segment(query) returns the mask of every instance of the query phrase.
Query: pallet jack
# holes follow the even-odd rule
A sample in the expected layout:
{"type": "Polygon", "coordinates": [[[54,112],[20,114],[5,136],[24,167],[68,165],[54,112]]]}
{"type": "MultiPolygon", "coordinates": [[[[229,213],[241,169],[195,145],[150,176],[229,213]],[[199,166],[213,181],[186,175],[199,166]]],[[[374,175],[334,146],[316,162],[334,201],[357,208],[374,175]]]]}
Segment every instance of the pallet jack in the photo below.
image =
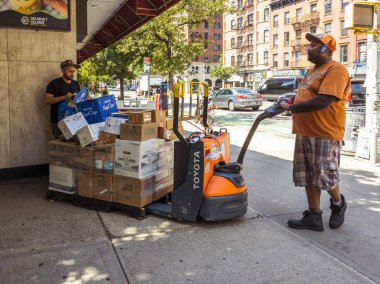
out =
{"type": "Polygon", "coordinates": [[[203,88],[204,92],[203,107],[203,119],[204,133],[197,133],[186,138],[178,131],[179,121],[179,99],[184,96],[185,83],[177,83],[174,88],[174,95],[173,112],[174,126],[173,130],[179,140],[175,141],[174,148],[174,189],[169,198],[164,202],[156,202],[144,207],[147,213],[185,221],[195,221],[199,219],[211,222],[228,220],[240,217],[246,214],[248,206],[248,193],[244,178],[242,174],[244,157],[255,131],[262,120],[273,117],[283,112],[279,106],[281,101],[293,102],[294,94],[282,96],[270,107],[257,117],[248,134],[236,162],[229,162],[229,134],[226,129],[222,129],[218,132],[214,132],[207,126],[208,96],[208,83],[199,83],[203,88]],[[217,150],[213,151],[216,145],[217,150]]]}

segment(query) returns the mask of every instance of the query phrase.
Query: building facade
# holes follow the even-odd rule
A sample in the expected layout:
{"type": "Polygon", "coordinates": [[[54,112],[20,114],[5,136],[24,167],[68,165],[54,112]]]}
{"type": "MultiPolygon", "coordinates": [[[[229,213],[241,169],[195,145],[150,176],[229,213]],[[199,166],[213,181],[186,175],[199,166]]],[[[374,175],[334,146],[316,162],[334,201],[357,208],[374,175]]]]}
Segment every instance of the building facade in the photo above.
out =
{"type": "MultiPolygon", "coordinates": [[[[215,15],[212,23],[207,22],[203,22],[196,30],[192,32],[193,36],[195,34],[200,37],[205,41],[205,50],[204,54],[195,57],[192,62],[191,66],[188,72],[188,81],[203,82],[207,82],[211,88],[221,88],[222,81],[217,78],[212,77],[210,73],[212,68],[218,65],[219,59],[223,52],[223,15],[215,15]]],[[[189,41],[192,35],[189,33],[189,41]]]]}
{"type": "Polygon", "coordinates": [[[337,49],[333,54],[333,59],[345,65],[352,77],[365,77],[366,65],[366,35],[356,35],[350,30],[344,29],[344,7],[353,0],[273,0],[269,1],[261,0],[232,0],[230,4],[238,10],[234,15],[224,15],[224,35],[225,39],[224,60],[226,66],[237,66],[239,70],[238,78],[234,77],[235,82],[229,82],[233,85],[242,85],[256,89],[264,79],[271,76],[302,75],[312,65],[307,59],[307,48],[309,43],[305,38],[305,33],[310,32],[316,34],[332,34],[337,42],[337,49]]]}

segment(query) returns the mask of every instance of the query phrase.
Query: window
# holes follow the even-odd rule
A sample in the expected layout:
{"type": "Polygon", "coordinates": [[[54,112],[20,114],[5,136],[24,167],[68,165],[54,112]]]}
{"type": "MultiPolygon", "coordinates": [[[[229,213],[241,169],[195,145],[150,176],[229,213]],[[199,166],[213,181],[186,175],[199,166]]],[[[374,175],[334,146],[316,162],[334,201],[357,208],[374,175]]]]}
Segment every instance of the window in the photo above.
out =
{"type": "Polygon", "coordinates": [[[217,28],[220,29],[222,28],[222,24],[219,22],[218,21],[217,28]]]}
{"type": "Polygon", "coordinates": [[[348,29],[344,28],[345,22],[343,19],[341,22],[341,34],[342,38],[344,36],[348,36],[348,29]]]}
{"type": "Polygon", "coordinates": [[[303,30],[300,29],[296,30],[296,38],[297,40],[301,40],[302,35],[302,31],[303,30]]]}
{"type": "Polygon", "coordinates": [[[317,4],[311,4],[310,7],[310,12],[316,12],[317,10],[317,4]]]}
{"type": "Polygon", "coordinates": [[[290,63],[290,54],[287,52],[288,53],[284,53],[284,67],[289,67],[290,63]]]}
{"type": "Polygon", "coordinates": [[[248,65],[253,65],[254,64],[253,59],[254,61],[253,57],[253,53],[249,53],[248,56],[248,65]]]}
{"type": "Polygon", "coordinates": [[[204,21],[204,28],[208,28],[209,24],[208,21],[204,21]]]}
{"type": "Polygon", "coordinates": [[[325,13],[326,15],[331,14],[331,4],[332,0],[325,0],[325,13]]]}
{"type": "Polygon", "coordinates": [[[340,62],[343,63],[347,63],[348,59],[348,46],[346,45],[344,45],[340,47],[340,62]]]}
{"type": "MultiPolygon", "coordinates": [[[[197,62],[199,60],[199,56],[195,56],[194,60],[193,61],[197,62]]],[[[192,68],[194,68],[193,66],[192,68]]]]}
{"type": "Polygon", "coordinates": [[[214,33],[213,38],[215,41],[218,40],[218,34],[216,33],[214,33]]]}
{"type": "Polygon", "coordinates": [[[253,25],[254,21],[254,15],[253,14],[249,14],[248,17],[248,25],[251,26],[253,25]]]}
{"type": "Polygon", "coordinates": [[[235,66],[235,56],[231,56],[231,66],[235,66]]]}
{"type": "Polygon", "coordinates": [[[205,48],[207,51],[208,47],[208,44],[205,44],[204,46],[204,50],[205,48]]]}
{"type": "Polygon", "coordinates": [[[238,38],[238,47],[242,47],[243,45],[243,38],[244,37],[240,36],[238,38]]]}
{"type": "Polygon", "coordinates": [[[268,43],[269,41],[269,30],[264,30],[264,43],[268,43]]]}
{"type": "Polygon", "coordinates": [[[278,26],[278,15],[274,15],[273,18],[273,25],[276,29],[278,26]]]}
{"type": "Polygon", "coordinates": [[[218,45],[218,51],[221,51],[221,45],[218,45]]]}
{"type": "Polygon", "coordinates": [[[367,47],[365,42],[360,42],[362,43],[358,43],[358,59],[360,59],[360,62],[366,62],[367,60],[367,47]]]}
{"type": "Polygon", "coordinates": [[[285,25],[289,25],[290,23],[290,12],[285,12],[284,17],[284,23],[285,25]]]}
{"type": "Polygon", "coordinates": [[[326,23],[325,26],[325,33],[327,34],[331,33],[331,29],[332,25],[331,23],[326,23]]]}
{"type": "Polygon", "coordinates": [[[273,67],[278,67],[278,54],[273,54],[273,67]]]}
{"type": "Polygon", "coordinates": [[[268,64],[269,62],[269,52],[268,51],[264,51],[264,64],[268,64]]]}
{"type": "Polygon", "coordinates": [[[243,26],[243,18],[241,17],[239,18],[238,19],[238,24],[237,25],[238,29],[241,29],[243,26]]]}
{"type": "Polygon", "coordinates": [[[273,48],[278,48],[278,34],[274,34],[276,35],[273,35],[273,48]]]}
{"type": "Polygon", "coordinates": [[[208,57],[208,55],[205,55],[204,58],[204,62],[207,62],[205,63],[209,62],[208,57]]]}
{"type": "Polygon", "coordinates": [[[248,0],[248,6],[250,6],[254,5],[254,0],[248,0]]]}
{"type": "Polygon", "coordinates": [[[236,48],[235,38],[231,38],[231,48],[236,48]]]}
{"type": "Polygon", "coordinates": [[[343,11],[344,11],[346,6],[349,4],[349,0],[342,0],[341,9],[343,11]]]}
{"type": "Polygon", "coordinates": [[[252,46],[253,44],[253,34],[248,34],[248,46],[252,46]]]}
{"type": "Polygon", "coordinates": [[[237,27],[236,26],[235,20],[231,20],[231,30],[233,30],[237,27]]]}
{"type": "Polygon", "coordinates": [[[214,44],[214,51],[217,51],[218,49],[218,45],[216,44],[214,44]]]}
{"type": "Polygon", "coordinates": [[[313,26],[314,27],[310,27],[310,33],[315,34],[317,33],[317,27],[313,26]]]}
{"type": "Polygon", "coordinates": [[[204,39],[207,40],[208,40],[208,33],[206,33],[208,32],[204,33],[204,39]]]}
{"type": "Polygon", "coordinates": [[[301,59],[301,51],[297,51],[296,53],[295,51],[295,57],[296,61],[300,61],[301,59]]]}
{"type": "Polygon", "coordinates": [[[264,11],[264,21],[267,22],[269,21],[269,8],[265,8],[264,11]]]}
{"type": "Polygon", "coordinates": [[[243,0],[238,0],[237,3],[238,10],[239,8],[240,10],[243,6],[243,0]]]}
{"type": "Polygon", "coordinates": [[[284,45],[285,47],[289,46],[290,39],[289,36],[289,32],[285,32],[284,35],[284,45]]]}
{"type": "Polygon", "coordinates": [[[214,22],[213,27],[215,29],[217,29],[218,25],[218,23],[216,22],[214,22]]]}
{"type": "Polygon", "coordinates": [[[218,63],[219,59],[219,56],[218,55],[214,55],[214,63],[218,63]]]}
{"type": "Polygon", "coordinates": [[[297,10],[296,8],[296,17],[298,18],[302,16],[302,8],[298,8],[297,10]]]}
{"type": "Polygon", "coordinates": [[[221,34],[218,34],[217,36],[217,40],[221,40],[221,34]]]}
{"type": "Polygon", "coordinates": [[[238,63],[237,61],[238,65],[242,65],[243,61],[243,55],[238,55],[237,59],[238,63]]]}

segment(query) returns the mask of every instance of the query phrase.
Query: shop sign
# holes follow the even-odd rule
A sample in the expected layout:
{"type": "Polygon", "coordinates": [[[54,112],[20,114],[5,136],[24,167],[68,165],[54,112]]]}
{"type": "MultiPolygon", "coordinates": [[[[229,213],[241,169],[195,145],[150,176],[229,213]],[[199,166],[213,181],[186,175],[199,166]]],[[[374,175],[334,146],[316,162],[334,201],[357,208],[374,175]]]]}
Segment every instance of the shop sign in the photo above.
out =
{"type": "Polygon", "coordinates": [[[275,70],[277,71],[273,71],[273,76],[300,76],[301,74],[300,70],[275,70]]]}
{"type": "Polygon", "coordinates": [[[21,1],[9,0],[0,0],[0,26],[14,27],[28,29],[55,30],[61,30],[70,31],[70,0],[58,0],[54,1],[36,0],[21,1]]]}

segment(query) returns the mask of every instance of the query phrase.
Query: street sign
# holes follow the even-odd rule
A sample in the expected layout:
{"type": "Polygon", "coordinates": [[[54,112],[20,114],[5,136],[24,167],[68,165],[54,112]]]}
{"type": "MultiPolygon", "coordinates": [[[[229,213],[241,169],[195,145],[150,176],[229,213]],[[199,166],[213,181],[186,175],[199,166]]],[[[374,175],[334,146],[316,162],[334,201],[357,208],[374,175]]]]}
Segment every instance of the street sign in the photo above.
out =
{"type": "Polygon", "coordinates": [[[150,70],[150,58],[148,57],[144,57],[143,62],[143,68],[144,74],[149,74],[150,70]]]}

